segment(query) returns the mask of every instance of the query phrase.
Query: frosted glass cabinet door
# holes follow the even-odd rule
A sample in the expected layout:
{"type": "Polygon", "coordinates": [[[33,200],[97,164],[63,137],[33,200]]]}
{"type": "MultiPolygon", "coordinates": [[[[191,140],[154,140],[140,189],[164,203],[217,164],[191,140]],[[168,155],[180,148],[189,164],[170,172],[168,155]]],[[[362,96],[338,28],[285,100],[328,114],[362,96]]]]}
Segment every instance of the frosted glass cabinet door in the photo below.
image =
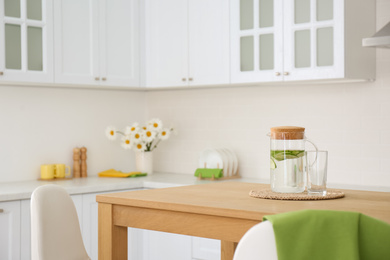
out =
{"type": "Polygon", "coordinates": [[[35,82],[53,82],[53,59],[52,55],[53,43],[52,1],[46,0],[0,0],[0,81],[35,82]]]}
{"type": "Polygon", "coordinates": [[[343,26],[344,22],[343,17],[344,1],[332,0],[293,0],[284,2],[284,33],[285,37],[284,44],[284,53],[285,57],[284,70],[284,80],[322,79],[344,77],[344,41],[343,26]]]}
{"type": "Polygon", "coordinates": [[[283,32],[283,10],[282,5],[283,1],[271,0],[235,0],[231,2],[231,77],[233,83],[279,81],[283,79],[282,75],[283,65],[283,44],[282,40],[283,32]]]}

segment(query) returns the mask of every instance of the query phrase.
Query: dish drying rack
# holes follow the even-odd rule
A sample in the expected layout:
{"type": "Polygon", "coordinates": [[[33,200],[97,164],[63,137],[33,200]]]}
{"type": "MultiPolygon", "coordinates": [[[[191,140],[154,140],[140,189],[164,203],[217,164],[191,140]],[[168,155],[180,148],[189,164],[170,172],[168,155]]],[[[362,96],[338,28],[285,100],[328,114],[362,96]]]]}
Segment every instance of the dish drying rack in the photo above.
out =
{"type": "MultiPolygon", "coordinates": [[[[197,179],[200,180],[220,180],[237,179],[242,177],[239,174],[238,169],[237,172],[234,174],[229,176],[225,176],[225,172],[223,176],[224,177],[216,178],[213,174],[212,177],[202,177],[202,173],[200,171],[197,179]]],[[[205,161],[204,165],[204,169],[207,169],[207,164],[205,161]]],[[[219,163],[217,163],[217,169],[221,169],[219,165],[219,163]]]]}

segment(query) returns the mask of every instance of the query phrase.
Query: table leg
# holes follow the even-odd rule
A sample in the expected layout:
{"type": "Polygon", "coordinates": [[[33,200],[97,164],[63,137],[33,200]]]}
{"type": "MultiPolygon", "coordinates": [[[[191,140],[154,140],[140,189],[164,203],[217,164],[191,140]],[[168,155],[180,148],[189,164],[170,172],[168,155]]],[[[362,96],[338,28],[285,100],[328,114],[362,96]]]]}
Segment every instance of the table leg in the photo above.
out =
{"type": "Polygon", "coordinates": [[[98,254],[99,260],[127,260],[127,227],[116,226],[113,224],[112,205],[110,204],[99,203],[98,208],[98,254]]]}
{"type": "Polygon", "coordinates": [[[222,239],[221,244],[221,260],[232,260],[234,255],[234,253],[238,243],[229,241],[223,241],[222,239]]]}

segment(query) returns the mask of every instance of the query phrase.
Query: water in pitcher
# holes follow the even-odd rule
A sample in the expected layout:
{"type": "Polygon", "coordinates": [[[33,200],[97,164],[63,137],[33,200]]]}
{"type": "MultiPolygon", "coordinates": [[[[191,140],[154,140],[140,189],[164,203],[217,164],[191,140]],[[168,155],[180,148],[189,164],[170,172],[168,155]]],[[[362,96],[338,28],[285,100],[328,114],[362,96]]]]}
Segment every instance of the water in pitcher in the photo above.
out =
{"type": "Polygon", "coordinates": [[[271,168],[270,172],[271,182],[271,188],[274,192],[289,193],[297,193],[305,191],[305,181],[304,176],[305,162],[304,158],[305,152],[304,150],[271,150],[270,159],[271,168]]]}

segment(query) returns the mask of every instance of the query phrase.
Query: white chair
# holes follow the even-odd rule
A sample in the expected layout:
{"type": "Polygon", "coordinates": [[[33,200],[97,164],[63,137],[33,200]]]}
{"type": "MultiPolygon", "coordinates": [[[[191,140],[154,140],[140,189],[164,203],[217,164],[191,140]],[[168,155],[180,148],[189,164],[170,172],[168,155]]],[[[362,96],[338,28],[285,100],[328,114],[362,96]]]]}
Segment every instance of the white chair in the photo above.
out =
{"type": "Polygon", "coordinates": [[[76,210],[73,201],[67,192],[62,188],[56,185],[51,184],[39,187],[32,193],[31,200],[31,248],[32,260],[88,260],[90,259],[85,249],[83,242],[78,219],[76,210]]]}
{"type": "Polygon", "coordinates": [[[235,252],[233,260],[278,260],[277,255],[275,239],[272,223],[268,221],[264,221],[254,226],[247,231],[241,239],[238,244],[235,252]]]}

